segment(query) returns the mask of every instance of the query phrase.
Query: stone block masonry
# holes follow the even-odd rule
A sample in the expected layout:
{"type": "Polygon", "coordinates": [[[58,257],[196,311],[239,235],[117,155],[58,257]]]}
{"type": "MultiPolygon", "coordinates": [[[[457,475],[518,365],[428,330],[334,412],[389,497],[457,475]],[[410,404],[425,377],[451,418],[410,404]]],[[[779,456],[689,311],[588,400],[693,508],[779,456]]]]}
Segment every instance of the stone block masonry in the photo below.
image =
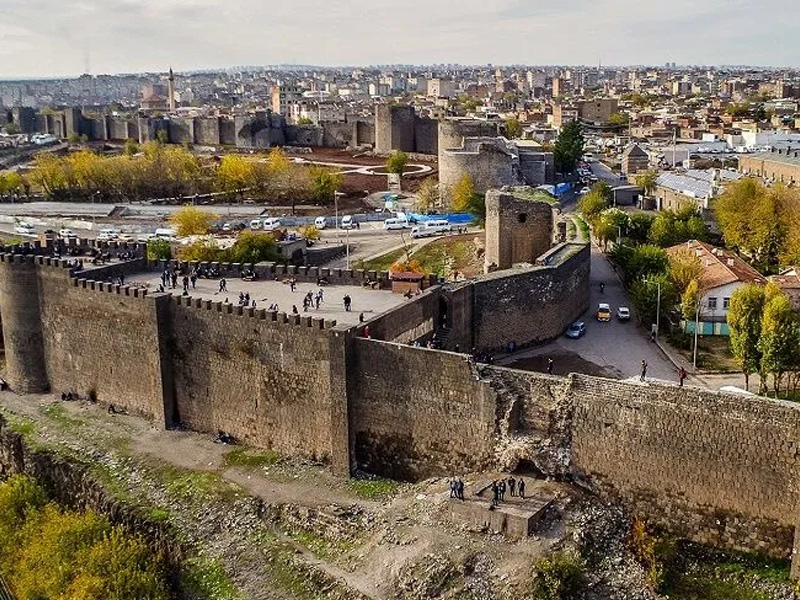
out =
{"type": "MultiPolygon", "coordinates": [[[[93,271],[73,272],[64,261],[32,255],[44,249],[34,246],[0,254],[0,308],[7,360],[6,377],[14,391],[92,392],[100,402],[117,404],[166,426],[181,420],[192,428],[213,433],[221,429],[255,445],[330,463],[343,476],[356,466],[385,476],[414,479],[524,466],[543,475],[571,481],[618,502],[682,537],[731,549],[756,551],[777,557],[794,556],[800,481],[800,406],[764,398],[733,396],[698,389],[579,376],[562,378],[469,363],[464,355],[359,337],[360,326],[346,328],[329,321],[162,294],[88,280],[93,271]]],[[[589,248],[562,245],[541,258],[544,266],[494,273],[467,284],[436,286],[391,313],[376,317],[374,334],[406,342],[445,314],[455,340],[474,338],[482,348],[503,347],[509,335],[528,341],[556,336],[586,304],[589,248]]]]}

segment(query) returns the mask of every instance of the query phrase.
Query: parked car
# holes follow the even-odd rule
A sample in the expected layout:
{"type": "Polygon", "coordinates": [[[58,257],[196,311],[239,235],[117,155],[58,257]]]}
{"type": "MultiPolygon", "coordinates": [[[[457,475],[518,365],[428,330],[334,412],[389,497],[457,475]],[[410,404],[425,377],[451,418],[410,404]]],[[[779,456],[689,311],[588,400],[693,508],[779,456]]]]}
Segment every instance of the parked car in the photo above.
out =
{"type": "Polygon", "coordinates": [[[626,321],[630,320],[630,311],[628,307],[619,307],[617,310],[617,319],[620,321],[626,321]]]}
{"type": "Polygon", "coordinates": [[[605,303],[599,303],[596,317],[598,321],[606,322],[611,320],[611,310],[609,304],[605,303]]]}
{"type": "Polygon", "coordinates": [[[61,239],[77,238],[77,236],[74,231],[70,229],[64,228],[59,230],[58,235],[61,239]]]}
{"type": "Polygon", "coordinates": [[[352,229],[355,225],[352,215],[346,215],[341,218],[340,225],[341,229],[352,229]]]}
{"type": "Polygon", "coordinates": [[[268,231],[275,231],[281,227],[281,221],[277,218],[268,218],[263,221],[263,230],[268,231]]]}
{"type": "Polygon", "coordinates": [[[573,339],[577,339],[583,336],[586,332],[586,327],[585,322],[579,321],[574,323],[570,326],[566,332],[566,336],[573,339]]]}
{"type": "Polygon", "coordinates": [[[315,227],[320,230],[326,229],[327,225],[327,221],[326,217],[322,216],[315,218],[315,227]]]}
{"type": "Polygon", "coordinates": [[[19,222],[14,228],[15,233],[19,233],[25,235],[35,235],[35,231],[32,225],[24,222],[19,222]]]}

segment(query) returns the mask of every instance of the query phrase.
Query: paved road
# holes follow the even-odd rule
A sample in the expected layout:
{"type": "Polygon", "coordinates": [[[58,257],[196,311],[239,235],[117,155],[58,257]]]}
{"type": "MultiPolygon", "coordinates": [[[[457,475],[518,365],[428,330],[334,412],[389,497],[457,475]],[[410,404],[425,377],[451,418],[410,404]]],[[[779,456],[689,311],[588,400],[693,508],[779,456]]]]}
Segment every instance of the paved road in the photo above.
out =
{"type": "Polygon", "coordinates": [[[592,162],[590,166],[592,173],[600,180],[612,186],[616,186],[626,182],[620,179],[619,174],[615,173],[608,167],[604,164],[600,162],[592,162]]]}
{"type": "MultiPolygon", "coordinates": [[[[578,340],[561,337],[547,345],[517,354],[513,360],[552,355],[582,372],[626,379],[639,375],[641,359],[648,362],[648,376],[668,381],[677,381],[676,369],[655,344],[651,343],[644,330],[636,326],[634,314],[630,322],[620,322],[615,319],[607,323],[598,322],[595,317],[598,303],[607,301],[615,313],[618,306],[631,307],[624,288],[602,253],[593,246],[591,258],[591,293],[590,308],[581,318],[587,325],[587,334],[578,340]],[[600,292],[600,282],[605,284],[604,292],[600,292]]],[[[571,370],[562,368],[556,363],[554,371],[558,374],[571,370]]],[[[543,369],[544,362],[540,362],[543,369]]]]}

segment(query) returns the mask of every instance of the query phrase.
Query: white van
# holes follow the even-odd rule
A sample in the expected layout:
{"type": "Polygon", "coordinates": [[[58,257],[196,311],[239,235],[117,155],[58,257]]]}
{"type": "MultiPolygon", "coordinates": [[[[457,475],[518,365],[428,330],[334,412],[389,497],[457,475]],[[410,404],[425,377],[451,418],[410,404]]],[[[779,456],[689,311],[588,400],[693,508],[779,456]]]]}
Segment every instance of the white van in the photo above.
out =
{"type": "Polygon", "coordinates": [[[258,230],[262,228],[262,220],[260,219],[254,219],[249,222],[249,227],[254,230],[258,230]]]}
{"type": "Polygon", "coordinates": [[[389,218],[384,221],[384,229],[389,230],[395,230],[404,229],[409,227],[409,223],[406,219],[402,218],[389,218]]]}
{"type": "Polygon", "coordinates": [[[281,227],[281,221],[277,218],[268,218],[263,221],[262,226],[263,230],[268,231],[273,231],[281,227]]]}
{"type": "Polygon", "coordinates": [[[315,218],[314,226],[321,231],[327,227],[327,221],[326,217],[322,216],[315,218]]]}
{"type": "Polygon", "coordinates": [[[411,232],[411,236],[415,238],[428,237],[445,234],[451,232],[451,226],[449,222],[445,220],[432,220],[430,221],[424,222],[419,225],[412,228],[411,232]]]}
{"type": "Polygon", "coordinates": [[[177,234],[176,230],[169,228],[160,228],[155,230],[154,237],[157,239],[161,239],[169,241],[173,241],[177,239],[177,234]]]}
{"type": "Polygon", "coordinates": [[[346,215],[341,218],[340,226],[344,229],[350,229],[354,227],[355,223],[351,215],[346,215]]]}

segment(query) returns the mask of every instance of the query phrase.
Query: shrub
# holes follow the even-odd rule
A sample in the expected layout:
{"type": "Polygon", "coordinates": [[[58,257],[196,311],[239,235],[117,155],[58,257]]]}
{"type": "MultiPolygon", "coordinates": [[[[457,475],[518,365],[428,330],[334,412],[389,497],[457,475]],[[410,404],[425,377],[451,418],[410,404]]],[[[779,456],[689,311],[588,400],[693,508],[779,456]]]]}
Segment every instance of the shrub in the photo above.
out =
{"type": "Polygon", "coordinates": [[[535,565],[532,594],[537,600],[577,600],[583,597],[582,592],[584,585],[584,580],[581,561],[579,557],[572,553],[556,553],[549,557],[541,559],[535,565]]]}
{"type": "Polygon", "coordinates": [[[48,504],[43,490],[29,477],[15,476],[0,485],[0,573],[5,577],[17,598],[25,599],[94,600],[165,600],[169,597],[160,558],[153,555],[139,537],[131,536],[119,527],[113,527],[105,517],[93,512],[64,511],[54,504],[48,504]]]}
{"type": "Polygon", "coordinates": [[[171,247],[168,241],[160,239],[153,239],[148,241],[147,246],[147,256],[148,260],[169,260],[171,257],[171,247]]]}

